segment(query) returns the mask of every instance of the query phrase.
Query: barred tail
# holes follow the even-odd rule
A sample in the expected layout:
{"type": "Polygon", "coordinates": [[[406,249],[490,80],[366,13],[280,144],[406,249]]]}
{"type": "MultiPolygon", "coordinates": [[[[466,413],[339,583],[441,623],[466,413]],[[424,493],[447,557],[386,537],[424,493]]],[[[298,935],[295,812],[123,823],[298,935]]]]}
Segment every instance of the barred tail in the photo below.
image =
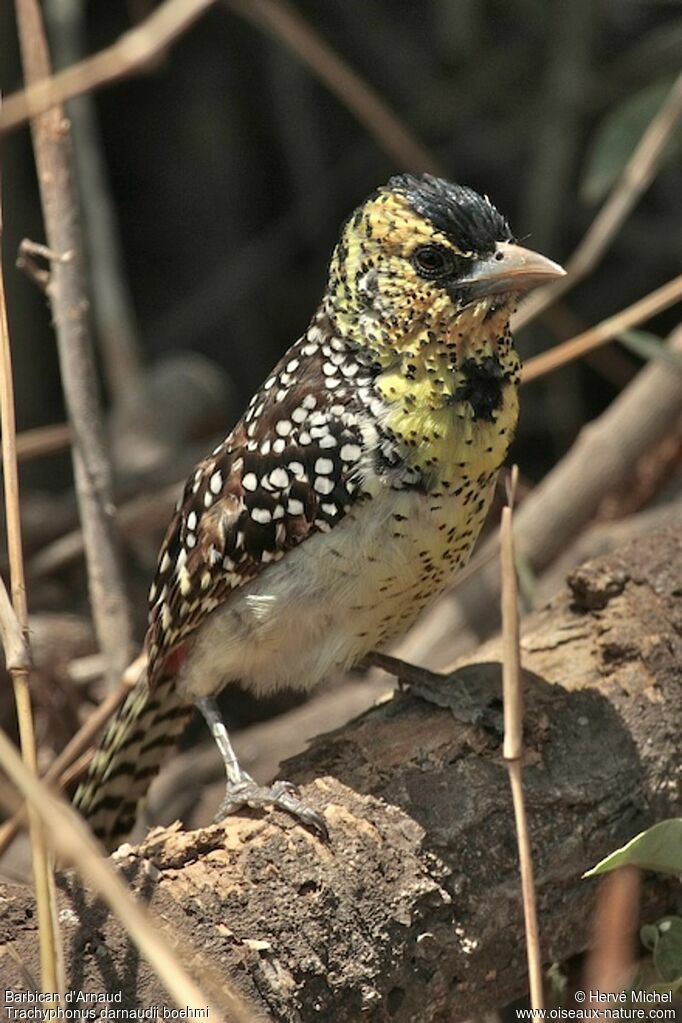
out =
{"type": "Polygon", "coordinates": [[[115,848],[133,827],[140,804],[171,748],[176,744],[192,713],[193,705],[178,694],[174,676],[165,676],[158,680],[150,693],[145,677],[137,683],[127,696],[109,726],[90,766],[88,774],[75,793],[74,805],[88,821],[93,831],[109,851],[115,848]]]}

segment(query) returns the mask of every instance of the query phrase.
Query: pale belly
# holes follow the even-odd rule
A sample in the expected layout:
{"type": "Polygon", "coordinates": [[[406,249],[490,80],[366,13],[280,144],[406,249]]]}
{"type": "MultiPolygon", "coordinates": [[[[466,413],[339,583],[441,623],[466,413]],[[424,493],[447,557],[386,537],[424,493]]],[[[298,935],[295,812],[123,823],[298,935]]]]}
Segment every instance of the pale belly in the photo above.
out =
{"type": "Polygon", "coordinates": [[[335,668],[348,668],[372,649],[380,648],[405,632],[423,608],[446,587],[454,572],[465,564],[481,528],[492,493],[492,484],[485,493],[435,498],[405,490],[384,490],[369,502],[360,505],[330,532],[317,534],[265,570],[259,578],[233,594],[228,603],[211,614],[199,630],[191,654],[177,681],[191,699],[217,693],[227,682],[238,681],[261,694],[283,687],[309,689],[335,668]]]}

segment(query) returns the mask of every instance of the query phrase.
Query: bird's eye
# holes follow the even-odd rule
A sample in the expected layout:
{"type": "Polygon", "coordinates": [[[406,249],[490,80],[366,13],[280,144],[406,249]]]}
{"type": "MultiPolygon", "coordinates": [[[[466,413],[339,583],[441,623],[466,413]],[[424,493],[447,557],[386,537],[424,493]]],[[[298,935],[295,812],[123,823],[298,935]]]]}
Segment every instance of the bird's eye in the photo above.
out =
{"type": "Polygon", "coordinates": [[[450,252],[445,248],[439,245],[430,244],[417,247],[411,255],[411,262],[418,274],[425,279],[438,279],[448,275],[453,270],[453,262],[450,252]]]}

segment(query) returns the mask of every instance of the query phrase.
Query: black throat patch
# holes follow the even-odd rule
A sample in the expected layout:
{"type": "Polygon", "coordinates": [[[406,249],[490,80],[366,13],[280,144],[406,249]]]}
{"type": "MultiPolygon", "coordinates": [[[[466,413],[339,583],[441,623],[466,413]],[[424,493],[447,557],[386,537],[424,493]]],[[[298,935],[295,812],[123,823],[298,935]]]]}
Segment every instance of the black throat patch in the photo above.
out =
{"type": "Polygon", "coordinates": [[[474,420],[494,421],[494,411],[502,407],[503,401],[503,387],[508,379],[496,357],[488,356],[478,362],[472,358],[465,359],[460,368],[465,377],[465,382],[456,389],[452,398],[452,403],[466,401],[471,405],[474,420]]]}

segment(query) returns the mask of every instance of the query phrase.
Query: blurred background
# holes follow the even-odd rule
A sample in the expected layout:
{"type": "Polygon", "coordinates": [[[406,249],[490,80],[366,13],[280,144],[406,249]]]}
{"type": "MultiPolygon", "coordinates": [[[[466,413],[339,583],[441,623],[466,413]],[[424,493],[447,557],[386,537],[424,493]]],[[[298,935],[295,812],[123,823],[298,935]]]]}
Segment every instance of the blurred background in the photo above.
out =
{"type": "MultiPolygon", "coordinates": [[[[222,369],[234,391],[234,416],[283,350],[300,334],[319,298],[340,221],[375,186],[402,168],[285,45],[223,3],[198,21],[151,72],[110,86],[94,95],[87,143],[98,143],[129,304],[127,328],[144,367],[184,350],[201,353],[222,369]]],[[[679,70],[682,48],[680,6],[658,0],[574,0],[570,4],[525,0],[421,0],[330,0],[296,4],[301,17],[394,109],[445,175],[489,194],[524,240],[560,261],[568,257],[679,70]]],[[[671,158],[620,232],[604,264],[563,305],[519,339],[524,355],[540,350],[636,299],[679,272],[680,239],[671,226],[682,219],[679,161],[671,158]]],[[[28,133],[24,128],[3,143],[7,283],[15,356],[20,428],[59,421],[64,414],[48,310],[33,285],[13,269],[13,256],[22,237],[44,240],[28,133]]],[[[516,455],[531,478],[538,478],[569,445],[581,423],[605,406],[638,363],[615,348],[540,384],[526,400],[516,455]]],[[[155,6],[146,0],[45,0],[55,65],[105,46],[155,6]]],[[[0,16],[0,73],[4,95],[21,85],[12,4],[3,4],[0,16]]],[[[51,461],[32,470],[31,481],[58,487],[68,484],[68,462],[51,461]]],[[[676,321],[673,310],[648,326],[663,335],[676,321]]],[[[105,375],[106,399],[114,397],[105,375]]]]}
{"type": "MultiPolygon", "coordinates": [[[[145,72],[70,104],[99,375],[114,463],[125,572],[137,641],[145,634],[146,597],[159,543],[181,484],[194,462],[227,432],[268,370],[305,327],[322,293],[328,261],[341,221],[370,191],[396,171],[430,169],[489,194],[523,242],[563,263],[580,241],[679,74],[682,52],[680,4],[658,0],[578,0],[550,3],[539,0],[297,0],[280,27],[253,14],[260,6],[241,2],[217,4],[145,72]],[[388,146],[286,43],[291,29],[306,55],[329,69],[337,56],[352,70],[350,87],[361,109],[369,108],[368,87],[404,128],[388,146]]],[[[22,462],[22,515],[37,675],[34,689],[42,760],[48,763],[103,695],[102,668],[92,634],[70,459],[67,449],[35,454],[22,462]]],[[[651,183],[592,274],[517,335],[521,355],[527,359],[613,314],[679,274],[682,215],[679,139],[671,138],[651,183]]],[[[65,415],[54,339],[46,297],[14,263],[22,238],[45,241],[28,128],[3,138],[4,260],[20,431],[63,422],[65,415]]],[[[582,426],[601,414],[646,362],[641,338],[609,345],[524,389],[519,436],[512,451],[527,494],[570,449],[582,426]]],[[[43,0],[54,64],[63,67],[109,44],[156,7],[147,0],[43,0]]],[[[241,742],[247,765],[263,782],[294,749],[290,740],[337,724],[369,703],[382,683],[352,683],[288,733],[250,731],[241,742]]],[[[597,520],[618,520],[679,496],[680,432],[676,428],[648,459],[649,475],[633,470],[638,482],[601,503],[597,520]]],[[[12,4],[0,5],[0,83],[5,96],[22,86],[12,4]]],[[[227,709],[231,724],[241,726],[295,705],[293,696],[259,707],[231,692],[227,709]]],[[[679,309],[671,308],[641,325],[649,334],[662,339],[676,326],[679,309]]],[[[211,747],[206,752],[206,779],[220,779],[222,769],[211,747]]],[[[163,808],[170,819],[196,802],[196,792],[163,808]]],[[[0,718],[10,728],[13,710],[8,687],[3,687],[0,718]]],[[[470,646],[496,626],[492,620],[472,629],[470,646]]]]}

